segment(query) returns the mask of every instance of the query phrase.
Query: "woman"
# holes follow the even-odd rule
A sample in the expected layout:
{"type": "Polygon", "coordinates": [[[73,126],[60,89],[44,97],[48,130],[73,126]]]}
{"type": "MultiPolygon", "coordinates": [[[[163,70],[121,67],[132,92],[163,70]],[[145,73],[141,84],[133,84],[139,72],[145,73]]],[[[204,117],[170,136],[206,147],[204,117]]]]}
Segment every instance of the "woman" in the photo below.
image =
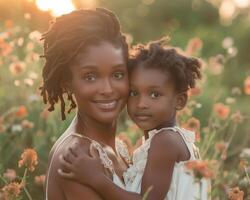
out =
{"type": "Polygon", "coordinates": [[[102,199],[99,195],[90,188],[81,185],[76,182],[71,181],[61,178],[58,173],[58,169],[61,167],[59,161],[59,155],[64,153],[68,148],[73,147],[83,154],[90,154],[93,149],[97,150],[104,165],[110,174],[110,178],[117,184],[123,184],[122,175],[128,165],[126,162],[128,158],[120,142],[116,144],[115,136],[116,128],[116,121],[120,113],[125,105],[128,94],[128,77],[127,70],[128,48],[125,38],[121,33],[119,23],[115,15],[106,9],[98,9],[94,10],[78,10],[66,15],[59,17],[51,26],[47,33],[43,34],[44,46],[44,56],[46,60],[43,70],[43,84],[41,88],[44,103],[50,103],[49,111],[53,111],[55,103],[60,103],[61,109],[62,119],[65,119],[65,93],[70,103],[70,108],[68,112],[77,106],[77,114],[68,128],[58,140],[53,147],[50,154],[50,159],[46,181],[46,200],[53,200],[102,199]]]}

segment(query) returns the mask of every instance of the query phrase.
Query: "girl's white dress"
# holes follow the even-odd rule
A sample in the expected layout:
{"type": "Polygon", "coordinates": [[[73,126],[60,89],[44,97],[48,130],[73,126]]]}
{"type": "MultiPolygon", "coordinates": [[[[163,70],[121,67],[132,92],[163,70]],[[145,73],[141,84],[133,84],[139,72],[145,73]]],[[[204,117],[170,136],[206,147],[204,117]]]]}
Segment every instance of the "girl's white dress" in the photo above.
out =
{"type": "MultiPolygon", "coordinates": [[[[139,193],[141,192],[141,184],[143,175],[147,160],[149,150],[152,139],[155,135],[163,130],[170,130],[172,131],[165,134],[180,134],[188,149],[191,155],[189,160],[195,160],[199,158],[199,154],[198,149],[194,144],[195,140],[195,135],[193,132],[177,127],[172,127],[170,128],[163,128],[159,130],[153,130],[149,132],[149,137],[146,141],[144,136],[143,138],[142,145],[134,151],[133,156],[133,163],[124,174],[125,188],[128,191],[139,193]]],[[[197,183],[194,178],[187,170],[185,166],[186,161],[182,161],[175,164],[172,179],[169,190],[164,200],[194,200],[198,199],[201,200],[205,200],[209,199],[210,181],[202,178],[201,183],[197,183]]]]}
{"type": "MultiPolygon", "coordinates": [[[[190,153],[190,160],[195,160],[199,158],[198,148],[194,145],[195,139],[195,135],[193,132],[177,127],[172,127],[170,128],[163,128],[159,130],[153,130],[149,132],[149,137],[146,141],[143,136],[143,142],[141,146],[134,151],[133,156],[133,164],[124,172],[123,176],[124,182],[119,177],[114,170],[112,161],[110,160],[105,151],[99,143],[84,136],[76,133],[68,135],[58,144],[55,150],[54,154],[67,138],[72,136],[81,137],[90,140],[91,144],[91,148],[93,147],[97,149],[101,160],[103,165],[112,172],[113,176],[113,182],[117,185],[125,190],[133,192],[140,193],[141,191],[141,184],[143,175],[147,160],[148,152],[152,139],[155,135],[163,130],[172,130],[172,133],[165,133],[168,134],[180,134],[188,149],[190,153]]],[[[200,183],[195,182],[194,177],[189,173],[185,166],[186,161],[182,161],[175,164],[171,182],[169,190],[164,200],[205,200],[209,199],[210,181],[203,178],[200,183]]],[[[119,140],[116,140],[116,151],[125,159],[123,160],[129,161],[129,156],[128,151],[124,143],[119,140]]],[[[50,170],[54,157],[52,154],[51,162],[47,173],[46,186],[46,200],[48,200],[48,183],[50,175],[50,170]]]]}

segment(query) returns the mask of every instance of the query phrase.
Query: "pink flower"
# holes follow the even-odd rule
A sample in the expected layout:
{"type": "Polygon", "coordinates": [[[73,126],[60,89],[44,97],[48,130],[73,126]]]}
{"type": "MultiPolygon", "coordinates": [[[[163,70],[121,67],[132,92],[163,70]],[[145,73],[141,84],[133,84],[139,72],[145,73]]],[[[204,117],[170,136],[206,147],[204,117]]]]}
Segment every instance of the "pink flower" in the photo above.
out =
{"type": "Polygon", "coordinates": [[[214,111],[217,116],[221,119],[226,119],[228,116],[230,112],[230,108],[222,103],[218,103],[214,105],[214,111]]]}
{"type": "Polygon", "coordinates": [[[191,41],[190,39],[186,48],[186,52],[188,55],[192,55],[194,54],[202,48],[203,44],[202,40],[201,39],[196,37],[197,38],[192,38],[191,41]]]}
{"type": "Polygon", "coordinates": [[[35,184],[39,186],[43,186],[45,182],[45,175],[41,175],[39,176],[35,176],[34,180],[35,184]]]}
{"type": "Polygon", "coordinates": [[[11,182],[12,181],[16,179],[17,175],[16,176],[16,171],[12,169],[7,169],[5,173],[4,171],[3,177],[9,181],[11,182]]]}

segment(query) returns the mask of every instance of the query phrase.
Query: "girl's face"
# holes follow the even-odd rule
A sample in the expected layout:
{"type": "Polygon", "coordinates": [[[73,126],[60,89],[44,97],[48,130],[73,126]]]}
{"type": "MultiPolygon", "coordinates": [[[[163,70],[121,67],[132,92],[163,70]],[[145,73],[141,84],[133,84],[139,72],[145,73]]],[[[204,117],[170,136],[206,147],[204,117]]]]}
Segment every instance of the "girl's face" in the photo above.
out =
{"type": "Polygon", "coordinates": [[[70,87],[73,93],[77,103],[79,112],[86,118],[96,121],[99,123],[111,123],[116,120],[119,114],[126,104],[128,93],[128,77],[127,68],[122,49],[120,48],[115,48],[110,42],[102,42],[97,45],[89,45],[84,52],[78,54],[75,64],[70,67],[72,74],[72,79],[70,83],[70,87]]]}
{"type": "Polygon", "coordinates": [[[151,130],[155,128],[160,128],[169,125],[174,122],[175,118],[176,109],[175,108],[176,100],[176,96],[174,86],[171,82],[169,78],[167,73],[162,71],[159,69],[148,69],[142,66],[138,66],[131,72],[130,79],[130,94],[128,100],[128,112],[131,118],[142,130],[146,131],[151,130]]]}

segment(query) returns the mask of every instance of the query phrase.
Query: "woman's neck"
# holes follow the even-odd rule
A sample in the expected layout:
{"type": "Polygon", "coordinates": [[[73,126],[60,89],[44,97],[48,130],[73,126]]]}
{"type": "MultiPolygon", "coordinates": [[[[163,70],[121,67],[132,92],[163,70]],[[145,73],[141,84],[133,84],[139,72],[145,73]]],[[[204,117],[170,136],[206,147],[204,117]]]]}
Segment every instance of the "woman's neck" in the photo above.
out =
{"type": "Polygon", "coordinates": [[[113,147],[111,148],[115,148],[115,141],[116,127],[116,123],[115,121],[111,123],[101,123],[95,120],[83,115],[78,113],[77,115],[76,124],[76,131],[81,134],[90,138],[98,142],[113,147]]]}

